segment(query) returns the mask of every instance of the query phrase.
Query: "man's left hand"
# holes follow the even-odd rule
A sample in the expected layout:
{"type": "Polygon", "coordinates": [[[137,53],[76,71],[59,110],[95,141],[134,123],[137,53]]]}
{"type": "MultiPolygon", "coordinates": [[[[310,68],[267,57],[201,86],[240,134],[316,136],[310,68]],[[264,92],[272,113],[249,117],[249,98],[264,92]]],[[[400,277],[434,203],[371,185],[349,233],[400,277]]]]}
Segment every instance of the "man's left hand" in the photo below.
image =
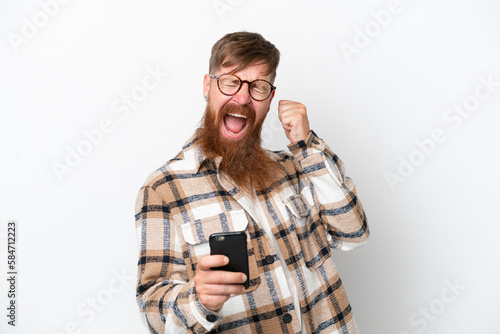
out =
{"type": "Polygon", "coordinates": [[[310,129],[308,120],[306,107],[302,103],[286,100],[280,100],[278,108],[278,115],[284,129],[287,137],[292,144],[293,144],[301,140],[305,140],[310,132],[310,129]]]}

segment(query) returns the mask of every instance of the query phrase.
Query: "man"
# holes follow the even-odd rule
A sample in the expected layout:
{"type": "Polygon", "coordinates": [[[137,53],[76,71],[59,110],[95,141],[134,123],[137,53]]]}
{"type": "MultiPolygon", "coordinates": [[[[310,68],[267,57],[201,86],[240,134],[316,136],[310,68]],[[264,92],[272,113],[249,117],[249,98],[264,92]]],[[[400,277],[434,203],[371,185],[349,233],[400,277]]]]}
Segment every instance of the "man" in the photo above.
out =
{"type": "Polygon", "coordinates": [[[241,333],[357,333],[352,311],[331,256],[332,249],[350,250],[365,242],[369,234],[366,218],[352,181],[345,176],[342,162],[310,128],[305,105],[287,100],[279,101],[278,114],[289,142],[290,153],[267,151],[261,147],[260,131],[275,93],[274,81],[279,60],[279,50],[257,33],[239,32],[226,35],[213,46],[208,75],[204,76],[203,89],[207,105],[201,126],[187,142],[179,154],[150,175],[139,192],[136,208],[136,225],[140,250],[138,274],[137,299],[143,321],[151,333],[199,333],[216,332],[241,333]],[[208,240],[211,234],[229,231],[246,231],[249,265],[249,288],[244,288],[245,274],[219,270],[229,260],[223,255],[210,255],[208,240]]]}

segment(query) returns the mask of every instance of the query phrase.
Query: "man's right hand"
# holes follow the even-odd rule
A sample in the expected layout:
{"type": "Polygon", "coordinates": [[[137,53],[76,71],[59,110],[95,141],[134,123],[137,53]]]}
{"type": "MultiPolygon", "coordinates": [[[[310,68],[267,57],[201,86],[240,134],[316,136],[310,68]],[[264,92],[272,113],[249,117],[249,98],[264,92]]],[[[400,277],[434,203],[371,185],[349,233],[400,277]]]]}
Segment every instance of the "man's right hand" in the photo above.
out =
{"type": "Polygon", "coordinates": [[[223,266],[227,264],[229,260],[226,256],[220,255],[209,255],[201,258],[197,265],[194,279],[194,283],[200,302],[207,308],[215,312],[221,308],[225,302],[229,299],[231,294],[242,294],[246,288],[242,285],[246,280],[246,276],[244,273],[224,271],[222,270],[210,270],[213,268],[223,266]]]}

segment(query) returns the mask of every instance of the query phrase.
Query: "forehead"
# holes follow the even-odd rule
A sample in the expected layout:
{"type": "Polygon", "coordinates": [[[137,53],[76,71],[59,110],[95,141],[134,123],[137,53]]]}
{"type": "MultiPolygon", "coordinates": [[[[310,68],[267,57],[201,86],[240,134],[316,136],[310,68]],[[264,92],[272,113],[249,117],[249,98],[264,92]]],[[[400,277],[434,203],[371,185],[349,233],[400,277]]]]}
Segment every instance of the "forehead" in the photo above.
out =
{"type": "Polygon", "coordinates": [[[223,66],[218,70],[219,74],[230,73],[235,75],[245,80],[265,79],[268,80],[270,79],[270,74],[267,74],[268,68],[269,68],[267,63],[254,63],[242,69],[235,71],[238,66],[226,67],[223,66]]]}

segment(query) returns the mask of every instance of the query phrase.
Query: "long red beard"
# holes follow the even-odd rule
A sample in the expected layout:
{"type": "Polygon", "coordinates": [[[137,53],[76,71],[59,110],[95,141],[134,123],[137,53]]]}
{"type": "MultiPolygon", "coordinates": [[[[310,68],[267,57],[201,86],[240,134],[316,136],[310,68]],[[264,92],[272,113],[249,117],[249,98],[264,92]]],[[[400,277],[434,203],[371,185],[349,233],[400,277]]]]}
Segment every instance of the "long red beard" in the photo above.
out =
{"type": "Polygon", "coordinates": [[[204,116],[202,121],[203,126],[198,129],[198,139],[202,150],[207,158],[212,160],[219,156],[222,158],[219,168],[224,173],[242,190],[249,193],[253,190],[264,190],[270,187],[274,181],[277,181],[279,176],[283,173],[277,162],[270,158],[266,150],[261,147],[261,133],[263,120],[256,123],[256,118],[255,111],[246,105],[242,106],[234,104],[226,104],[220,110],[217,117],[215,112],[208,101],[204,116]],[[248,129],[244,137],[238,140],[230,140],[222,136],[220,129],[224,121],[224,116],[229,113],[237,113],[242,114],[248,117],[247,124],[248,129]]]}

